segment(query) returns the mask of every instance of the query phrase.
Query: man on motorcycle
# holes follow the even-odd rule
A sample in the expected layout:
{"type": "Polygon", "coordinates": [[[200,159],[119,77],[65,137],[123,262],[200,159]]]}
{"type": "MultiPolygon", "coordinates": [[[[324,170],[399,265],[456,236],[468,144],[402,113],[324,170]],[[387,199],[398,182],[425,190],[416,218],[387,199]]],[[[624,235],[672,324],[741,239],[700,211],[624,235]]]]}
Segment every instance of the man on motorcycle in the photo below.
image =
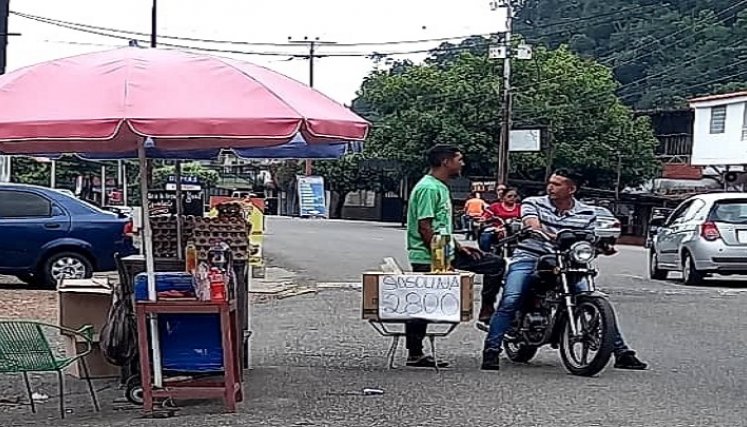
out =
{"type": "MultiPolygon", "coordinates": [[[[542,230],[553,235],[564,229],[577,230],[593,230],[596,223],[596,210],[578,201],[574,196],[577,190],[578,176],[566,170],[556,170],[547,183],[547,195],[527,198],[521,205],[521,219],[526,227],[542,230]]],[[[530,238],[520,243],[508,268],[505,278],[503,294],[498,308],[491,319],[483,351],[482,370],[498,370],[504,335],[510,328],[523,297],[531,287],[538,256],[544,249],[541,242],[530,238]]],[[[636,357],[635,352],[626,345],[616,325],[615,350],[615,368],[624,369],[645,370],[647,365],[636,357]]],[[[611,255],[616,252],[614,248],[608,247],[604,254],[611,255]]],[[[577,289],[585,287],[586,283],[575,283],[577,289]]]]}
{"type": "Polygon", "coordinates": [[[476,237],[476,223],[483,215],[488,204],[481,198],[479,193],[475,192],[470,192],[470,198],[464,203],[464,212],[463,219],[466,232],[464,237],[468,240],[472,237],[476,237]]]}

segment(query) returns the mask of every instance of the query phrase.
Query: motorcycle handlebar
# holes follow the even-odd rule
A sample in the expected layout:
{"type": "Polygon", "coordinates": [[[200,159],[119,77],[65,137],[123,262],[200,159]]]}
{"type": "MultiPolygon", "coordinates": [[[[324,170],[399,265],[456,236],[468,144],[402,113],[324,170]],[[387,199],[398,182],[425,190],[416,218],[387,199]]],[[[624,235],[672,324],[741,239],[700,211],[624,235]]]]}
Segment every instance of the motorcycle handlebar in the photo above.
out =
{"type": "Polygon", "coordinates": [[[505,238],[497,242],[498,245],[503,245],[511,243],[515,243],[519,241],[524,240],[528,238],[537,238],[545,242],[553,244],[556,242],[556,238],[548,233],[542,230],[529,227],[523,227],[520,231],[513,235],[505,238]]]}

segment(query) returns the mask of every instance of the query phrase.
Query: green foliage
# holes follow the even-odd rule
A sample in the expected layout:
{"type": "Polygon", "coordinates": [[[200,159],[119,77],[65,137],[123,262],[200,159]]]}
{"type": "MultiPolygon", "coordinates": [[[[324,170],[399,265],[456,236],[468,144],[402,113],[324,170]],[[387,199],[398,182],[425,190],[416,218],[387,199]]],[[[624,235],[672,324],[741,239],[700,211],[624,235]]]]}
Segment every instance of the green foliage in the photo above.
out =
{"type": "Polygon", "coordinates": [[[573,2],[562,0],[524,0],[518,5],[515,30],[530,42],[554,48],[566,44],[575,52],[585,57],[595,58],[614,69],[615,78],[623,85],[617,90],[624,103],[639,108],[685,107],[687,99],[695,96],[747,88],[747,46],[743,41],[747,36],[747,4],[728,0],[674,0],[663,3],[651,0],[577,0],[573,2]]]}
{"type": "Polygon", "coordinates": [[[277,188],[283,191],[288,192],[294,191],[293,186],[296,176],[303,173],[303,167],[301,162],[293,160],[287,161],[275,163],[270,166],[270,171],[277,188]]]}
{"type": "Polygon", "coordinates": [[[396,174],[388,173],[369,166],[365,161],[374,159],[367,153],[353,153],[336,160],[315,161],[314,165],[316,173],[324,177],[328,189],[337,193],[342,197],[357,190],[390,191],[396,189],[398,181],[396,174]]]}
{"type": "MultiPolygon", "coordinates": [[[[108,173],[111,173],[112,167],[116,168],[116,162],[93,162],[85,161],[73,156],[65,156],[56,161],[56,185],[58,188],[75,189],[75,179],[80,175],[100,176],[101,166],[103,165],[107,167],[108,173]]],[[[28,157],[17,156],[12,159],[12,181],[20,183],[44,186],[49,186],[51,181],[51,164],[40,162],[28,157]]]]}
{"type": "MultiPolygon", "coordinates": [[[[500,61],[490,60],[483,53],[487,40],[472,37],[469,50],[475,53],[441,47],[425,65],[406,64],[389,71],[374,71],[364,82],[353,107],[376,123],[365,146],[372,156],[400,160],[404,166],[402,172],[412,176],[425,172],[424,152],[435,143],[450,143],[461,147],[466,156],[465,176],[494,176],[500,127],[500,86],[502,70],[500,61]]],[[[622,185],[636,185],[653,176],[657,166],[653,151],[657,143],[646,120],[633,118],[631,112],[615,95],[617,84],[609,69],[592,60],[579,57],[565,47],[552,50],[540,48],[535,51],[533,61],[514,61],[513,84],[521,88],[514,95],[514,127],[544,127],[552,137],[553,153],[511,153],[511,171],[514,178],[543,180],[548,167],[567,166],[583,171],[592,186],[609,188],[615,184],[618,153],[622,161],[622,185]]]]}

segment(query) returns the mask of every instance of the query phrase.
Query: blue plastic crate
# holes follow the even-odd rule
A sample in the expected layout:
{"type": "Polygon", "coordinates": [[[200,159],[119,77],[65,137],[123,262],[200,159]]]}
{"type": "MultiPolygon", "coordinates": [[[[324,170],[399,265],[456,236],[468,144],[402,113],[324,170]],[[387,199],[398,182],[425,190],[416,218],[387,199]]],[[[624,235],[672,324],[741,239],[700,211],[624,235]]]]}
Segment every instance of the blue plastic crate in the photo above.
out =
{"type": "Polygon", "coordinates": [[[168,371],[191,372],[217,372],[223,370],[223,359],[222,340],[219,314],[160,314],[158,320],[163,369],[168,371]]]}

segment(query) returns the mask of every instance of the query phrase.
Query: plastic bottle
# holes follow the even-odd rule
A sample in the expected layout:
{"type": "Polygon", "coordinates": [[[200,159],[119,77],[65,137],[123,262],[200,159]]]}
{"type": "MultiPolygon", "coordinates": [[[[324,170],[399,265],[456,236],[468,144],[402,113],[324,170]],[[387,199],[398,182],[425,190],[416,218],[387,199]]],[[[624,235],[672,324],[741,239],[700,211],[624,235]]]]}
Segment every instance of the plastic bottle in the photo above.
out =
{"type": "Polygon", "coordinates": [[[446,255],[447,249],[445,244],[446,242],[442,233],[444,230],[439,230],[432,236],[431,243],[431,272],[436,273],[444,272],[446,268],[446,255]]]}
{"type": "Polygon", "coordinates": [[[226,301],[226,291],[224,275],[219,268],[213,267],[209,271],[210,295],[210,300],[213,302],[221,302],[226,301]]]}
{"type": "Polygon", "coordinates": [[[197,250],[194,242],[190,240],[187,244],[185,251],[185,271],[194,274],[197,268],[197,250]]]}
{"type": "Polygon", "coordinates": [[[454,250],[452,236],[447,233],[446,229],[443,228],[438,230],[436,234],[433,235],[431,242],[431,272],[436,273],[443,273],[451,271],[451,262],[454,256],[454,250]]]}

